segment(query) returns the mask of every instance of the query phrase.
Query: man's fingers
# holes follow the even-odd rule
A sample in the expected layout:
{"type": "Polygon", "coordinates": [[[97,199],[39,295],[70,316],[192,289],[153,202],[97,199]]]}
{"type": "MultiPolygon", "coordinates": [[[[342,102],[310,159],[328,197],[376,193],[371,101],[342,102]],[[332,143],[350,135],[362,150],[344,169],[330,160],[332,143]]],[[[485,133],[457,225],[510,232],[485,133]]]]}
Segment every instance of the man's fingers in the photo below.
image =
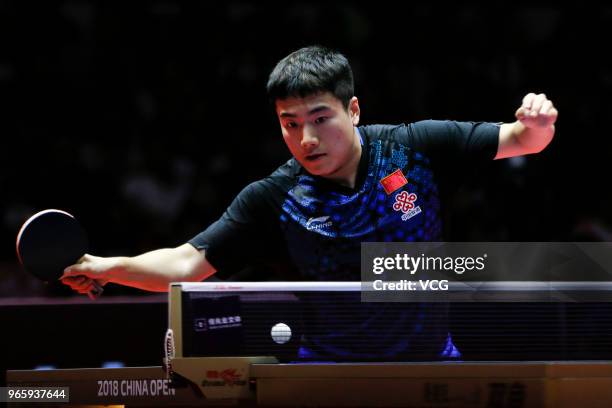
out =
{"type": "Polygon", "coordinates": [[[547,96],[543,93],[537,94],[533,93],[529,93],[523,98],[521,107],[525,108],[530,114],[533,111],[539,112],[544,102],[548,100],[547,96]]]}
{"type": "Polygon", "coordinates": [[[93,288],[93,282],[90,280],[88,285],[82,286],[76,291],[81,294],[86,294],[90,292],[93,288]]]}
{"type": "Polygon", "coordinates": [[[61,279],[68,277],[81,276],[85,276],[89,277],[91,273],[86,265],[82,264],[75,264],[64,269],[64,273],[63,274],[60,278],[61,279]]]}
{"type": "Polygon", "coordinates": [[[545,94],[541,94],[529,93],[523,99],[522,105],[521,107],[525,109],[525,116],[536,116],[539,112],[547,98],[545,94]]]}
{"type": "Polygon", "coordinates": [[[536,96],[536,94],[534,93],[529,93],[523,98],[522,103],[522,107],[526,109],[526,110],[530,110],[532,105],[533,100],[536,96]]]}
{"type": "Polygon", "coordinates": [[[76,276],[74,277],[69,277],[63,278],[61,279],[62,283],[64,283],[71,286],[77,286],[81,284],[88,279],[89,278],[87,278],[83,276],[76,276]]]}
{"type": "Polygon", "coordinates": [[[556,121],[558,116],[558,112],[556,108],[552,107],[547,113],[547,114],[549,118],[549,125],[553,125],[556,121]]]}
{"type": "Polygon", "coordinates": [[[77,264],[81,264],[90,260],[92,256],[89,254],[84,254],[77,262],[77,264]]]}
{"type": "Polygon", "coordinates": [[[537,116],[540,112],[543,106],[543,105],[547,100],[546,95],[544,94],[538,94],[533,98],[530,109],[530,116],[537,116]]]}
{"type": "Polygon", "coordinates": [[[545,100],[539,110],[539,114],[543,115],[547,115],[553,106],[552,102],[549,100],[545,100]]]}
{"type": "Polygon", "coordinates": [[[91,279],[83,276],[78,276],[76,277],[68,277],[61,280],[61,282],[71,287],[74,291],[79,291],[91,286],[93,284],[91,279]]]}
{"type": "Polygon", "coordinates": [[[70,266],[64,269],[64,272],[60,279],[67,277],[77,276],[79,275],[90,276],[88,272],[88,264],[91,259],[91,255],[85,254],[78,260],[76,264],[70,266]]]}
{"type": "Polygon", "coordinates": [[[76,276],[83,275],[78,273],[78,270],[76,266],[72,266],[64,269],[62,276],[59,279],[63,281],[64,280],[68,278],[72,278],[76,276]]]}
{"type": "Polygon", "coordinates": [[[558,115],[558,112],[551,101],[542,93],[538,94],[530,93],[523,98],[523,103],[517,110],[515,113],[516,118],[529,127],[535,126],[538,127],[546,127],[555,123],[558,115]]]}
{"type": "Polygon", "coordinates": [[[528,111],[527,108],[523,107],[519,107],[521,108],[518,108],[515,114],[516,118],[520,120],[524,119],[527,115],[528,111]]]}

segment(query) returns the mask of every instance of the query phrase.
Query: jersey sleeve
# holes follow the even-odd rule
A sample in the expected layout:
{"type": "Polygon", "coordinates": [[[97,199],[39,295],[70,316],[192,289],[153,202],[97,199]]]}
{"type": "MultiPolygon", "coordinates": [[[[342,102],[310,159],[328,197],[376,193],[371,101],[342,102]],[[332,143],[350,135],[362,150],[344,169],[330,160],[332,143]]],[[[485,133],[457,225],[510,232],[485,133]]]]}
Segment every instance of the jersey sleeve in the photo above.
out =
{"type": "Polygon", "coordinates": [[[205,250],[206,259],[217,269],[217,276],[223,279],[240,270],[248,264],[252,264],[262,257],[266,246],[265,242],[269,234],[270,227],[269,223],[272,216],[272,212],[266,183],[261,180],[246,186],[236,197],[220,218],[203,231],[187,242],[199,250],[205,250]]]}
{"type": "Polygon", "coordinates": [[[366,126],[366,130],[379,135],[383,138],[394,140],[430,157],[437,157],[452,158],[460,160],[464,158],[490,160],[494,158],[497,152],[500,126],[499,124],[484,122],[467,122],[432,120],[425,120],[409,124],[393,125],[376,125],[366,126]]]}
{"type": "Polygon", "coordinates": [[[412,139],[410,143],[417,148],[434,156],[438,154],[447,155],[462,155],[478,159],[493,159],[497,153],[499,138],[500,124],[484,122],[467,122],[447,121],[425,120],[408,125],[407,136],[412,139]]]}

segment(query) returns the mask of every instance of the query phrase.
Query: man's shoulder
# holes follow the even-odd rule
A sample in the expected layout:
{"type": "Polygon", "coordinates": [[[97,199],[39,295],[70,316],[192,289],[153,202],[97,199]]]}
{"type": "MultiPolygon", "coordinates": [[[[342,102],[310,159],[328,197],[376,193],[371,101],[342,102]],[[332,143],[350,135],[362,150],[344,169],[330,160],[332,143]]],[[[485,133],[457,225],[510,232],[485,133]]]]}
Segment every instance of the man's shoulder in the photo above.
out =
{"type": "Polygon", "coordinates": [[[360,126],[358,128],[361,133],[366,135],[367,139],[374,140],[379,139],[385,141],[407,142],[416,135],[447,128],[445,127],[455,122],[448,120],[439,120],[427,119],[409,123],[389,124],[371,124],[360,126]]]}
{"type": "Polygon", "coordinates": [[[302,173],[302,168],[294,158],[291,158],[267,176],[252,183],[251,184],[252,188],[268,190],[273,189],[288,190],[294,185],[298,176],[302,173]]]}
{"type": "Polygon", "coordinates": [[[423,120],[417,122],[393,124],[372,124],[361,126],[358,128],[360,132],[365,139],[370,142],[379,140],[383,142],[393,142],[412,145],[415,136],[429,129],[439,126],[439,121],[429,120],[423,120]]]}
{"type": "Polygon", "coordinates": [[[359,132],[369,140],[371,141],[376,140],[394,140],[396,141],[407,136],[409,132],[409,124],[371,124],[360,126],[358,128],[359,132]]]}
{"type": "Polygon", "coordinates": [[[301,168],[294,159],[290,159],[267,176],[252,182],[245,186],[237,196],[236,199],[243,202],[256,202],[260,204],[268,202],[276,202],[284,197],[285,195],[295,184],[301,168]]]}
{"type": "Polygon", "coordinates": [[[269,183],[279,185],[285,185],[294,183],[297,178],[302,172],[302,168],[300,164],[293,157],[281,165],[269,175],[261,180],[264,183],[269,183]]]}

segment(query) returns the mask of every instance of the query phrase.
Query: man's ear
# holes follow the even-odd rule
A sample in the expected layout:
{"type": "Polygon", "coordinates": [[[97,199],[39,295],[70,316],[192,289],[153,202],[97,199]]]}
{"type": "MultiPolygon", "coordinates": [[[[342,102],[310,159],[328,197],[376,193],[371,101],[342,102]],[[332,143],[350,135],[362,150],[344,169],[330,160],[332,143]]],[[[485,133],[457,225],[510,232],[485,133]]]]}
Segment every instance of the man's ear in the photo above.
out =
{"type": "Polygon", "coordinates": [[[357,126],[359,122],[360,114],[360,110],[358,98],[354,96],[350,99],[349,104],[349,114],[352,120],[353,126],[357,126]]]}

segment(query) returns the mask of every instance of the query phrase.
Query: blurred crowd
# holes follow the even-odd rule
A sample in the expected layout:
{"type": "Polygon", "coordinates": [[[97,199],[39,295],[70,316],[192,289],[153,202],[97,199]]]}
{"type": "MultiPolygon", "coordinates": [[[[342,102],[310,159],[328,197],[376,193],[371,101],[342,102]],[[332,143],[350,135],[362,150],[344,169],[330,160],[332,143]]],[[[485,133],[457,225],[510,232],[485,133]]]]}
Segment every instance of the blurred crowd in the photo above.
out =
{"type": "MultiPolygon", "coordinates": [[[[92,253],[100,255],[134,255],[151,249],[180,245],[218,218],[237,192],[247,184],[266,175],[290,157],[265,94],[266,77],[276,62],[294,49],[317,43],[341,50],[351,60],[362,110],[362,123],[394,123],[433,119],[509,122],[528,91],[545,92],[560,110],[556,139],[543,154],[496,162],[477,173],[467,173],[460,189],[446,202],[448,240],[539,241],[610,240],[612,219],[612,195],[607,185],[611,152],[606,119],[611,108],[612,69],[602,48],[594,52],[590,44],[610,35],[612,7],[515,5],[511,6],[437,6],[430,4],[399,5],[389,1],[367,6],[344,2],[304,2],[280,5],[251,2],[109,2],[69,0],[36,4],[14,1],[0,2],[0,29],[4,53],[0,53],[0,94],[2,134],[0,185],[0,297],[38,292],[68,293],[58,285],[46,289],[18,272],[13,241],[21,223],[30,215],[44,208],[61,208],[72,212],[89,231],[92,253]]],[[[138,293],[126,288],[114,288],[116,292],[138,293]]]]}

